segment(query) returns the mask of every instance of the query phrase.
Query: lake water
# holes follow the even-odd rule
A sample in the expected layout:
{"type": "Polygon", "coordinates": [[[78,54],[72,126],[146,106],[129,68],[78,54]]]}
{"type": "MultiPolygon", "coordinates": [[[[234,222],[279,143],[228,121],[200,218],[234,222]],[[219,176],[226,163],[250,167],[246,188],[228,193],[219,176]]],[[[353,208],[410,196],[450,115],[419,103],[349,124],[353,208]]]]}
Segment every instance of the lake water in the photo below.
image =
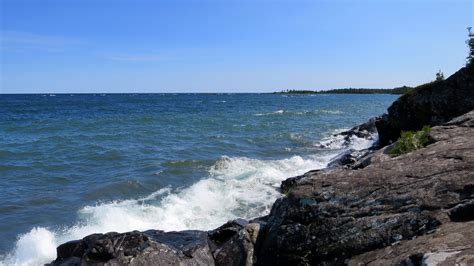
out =
{"type": "Polygon", "coordinates": [[[0,240],[0,264],[18,264],[35,265],[51,261],[56,255],[55,247],[65,241],[81,238],[92,233],[100,232],[154,229],[171,230],[196,229],[212,229],[231,219],[257,217],[268,213],[274,200],[281,196],[277,190],[282,180],[315,169],[325,167],[329,160],[346,149],[368,147],[369,141],[354,139],[350,147],[335,144],[322,148],[319,144],[331,140],[331,135],[381,114],[398,97],[394,95],[311,95],[291,96],[276,94],[63,94],[46,95],[0,95],[0,240]]]}

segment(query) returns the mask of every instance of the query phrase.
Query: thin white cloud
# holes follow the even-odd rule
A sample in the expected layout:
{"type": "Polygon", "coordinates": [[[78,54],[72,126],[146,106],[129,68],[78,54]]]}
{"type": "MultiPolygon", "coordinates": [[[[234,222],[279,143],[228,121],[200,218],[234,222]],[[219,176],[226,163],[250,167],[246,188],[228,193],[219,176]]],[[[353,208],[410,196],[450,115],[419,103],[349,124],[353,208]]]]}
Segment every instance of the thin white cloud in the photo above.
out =
{"type": "Polygon", "coordinates": [[[110,56],[106,57],[107,59],[116,61],[120,61],[139,62],[144,62],[163,61],[168,59],[166,58],[161,56],[151,55],[117,55],[115,56],[110,56]]]}
{"type": "Polygon", "coordinates": [[[2,49],[11,50],[19,50],[32,49],[48,51],[59,51],[71,46],[75,46],[83,42],[77,40],[58,36],[36,34],[27,32],[13,31],[0,31],[0,44],[2,49]]]}

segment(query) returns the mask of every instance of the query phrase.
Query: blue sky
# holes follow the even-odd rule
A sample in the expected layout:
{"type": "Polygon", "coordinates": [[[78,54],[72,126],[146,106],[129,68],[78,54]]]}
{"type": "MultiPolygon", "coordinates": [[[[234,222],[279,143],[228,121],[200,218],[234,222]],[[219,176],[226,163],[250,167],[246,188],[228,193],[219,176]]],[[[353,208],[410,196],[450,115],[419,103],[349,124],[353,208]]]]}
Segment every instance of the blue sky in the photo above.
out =
{"type": "Polygon", "coordinates": [[[1,44],[0,93],[93,92],[270,92],[285,89],[324,89],[348,87],[379,87],[388,88],[404,85],[415,85],[432,80],[439,68],[448,76],[461,67],[467,54],[467,26],[473,25],[474,4],[472,0],[450,0],[442,1],[414,0],[321,1],[221,0],[208,1],[94,0],[0,0],[0,32],[1,44]]]}

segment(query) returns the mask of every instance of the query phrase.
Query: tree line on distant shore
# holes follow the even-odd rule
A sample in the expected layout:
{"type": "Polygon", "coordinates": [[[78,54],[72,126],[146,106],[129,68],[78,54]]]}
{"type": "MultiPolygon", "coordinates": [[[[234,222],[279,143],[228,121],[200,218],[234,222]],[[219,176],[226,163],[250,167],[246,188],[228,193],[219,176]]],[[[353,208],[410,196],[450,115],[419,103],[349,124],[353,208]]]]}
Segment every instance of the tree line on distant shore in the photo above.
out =
{"type": "Polygon", "coordinates": [[[412,87],[405,86],[392,89],[381,89],[359,88],[347,88],[341,89],[321,90],[317,91],[311,90],[285,90],[276,93],[283,94],[402,94],[406,93],[412,89],[412,87]]]}
{"type": "MultiPolygon", "coordinates": [[[[282,94],[405,94],[413,90],[415,88],[406,86],[401,86],[403,87],[399,87],[391,89],[384,89],[362,88],[345,88],[341,89],[321,90],[317,91],[313,90],[284,90],[275,93],[282,94]]],[[[433,83],[439,82],[445,80],[444,73],[440,70],[435,74],[436,78],[431,82],[417,86],[416,88],[429,85],[433,83]]],[[[468,66],[472,60],[473,56],[471,54],[468,58],[468,66]]],[[[471,53],[473,53],[474,49],[471,49],[471,53]]],[[[473,45],[474,45],[474,41],[471,41],[473,45]]]]}
{"type": "MultiPolygon", "coordinates": [[[[284,90],[274,93],[281,94],[404,94],[410,92],[415,88],[406,86],[396,88],[392,89],[381,89],[359,88],[346,88],[342,89],[320,90],[318,91],[314,90],[284,90]]],[[[466,67],[472,67],[474,63],[474,32],[471,31],[473,27],[468,27],[468,39],[466,42],[468,46],[469,50],[468,55],[466,59],[466,67]]],[[[416,87],[418,88],[430,86],[435,83],[445,80],[444,73],[439,70],[436,74],[436,79],[428,83],[416,87]]]]}

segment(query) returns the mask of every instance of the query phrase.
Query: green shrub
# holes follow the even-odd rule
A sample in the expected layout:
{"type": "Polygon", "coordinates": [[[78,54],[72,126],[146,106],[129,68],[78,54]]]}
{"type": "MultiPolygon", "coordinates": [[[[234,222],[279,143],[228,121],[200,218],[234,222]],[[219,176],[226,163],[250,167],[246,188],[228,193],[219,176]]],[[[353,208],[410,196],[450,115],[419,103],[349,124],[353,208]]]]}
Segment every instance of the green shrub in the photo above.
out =
{"type": "Polygon", "coordinates": [[[417,150],[426,146],[433,142],[429,135],[431,128],[427,126],[423,126],[422,130],[414,132],[412,131],[408,131],[402,132],[400,137],[394,147],[390,152],[391,156],[396,156],[417,150]]]}

